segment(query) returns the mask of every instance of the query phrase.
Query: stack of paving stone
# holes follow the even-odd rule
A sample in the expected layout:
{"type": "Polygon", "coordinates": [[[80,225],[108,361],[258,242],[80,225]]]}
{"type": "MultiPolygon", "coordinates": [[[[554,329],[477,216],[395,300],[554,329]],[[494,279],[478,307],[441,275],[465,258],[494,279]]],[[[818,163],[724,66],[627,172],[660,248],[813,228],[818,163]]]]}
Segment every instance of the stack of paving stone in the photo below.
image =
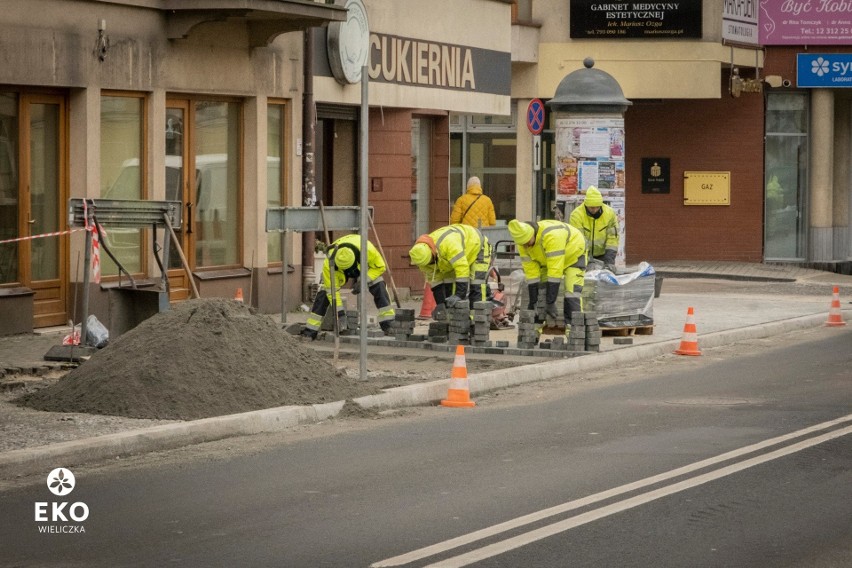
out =
{"type": "Polygon", "coordinates": [[[395,310],[395,315],[394,320],[390,322],[390,327],[389,334],[393,336],[396,341],[408,341],[414,331],[415,321],[414,309],[406,309],[400,308],[395,310]]]}
{"type": "Polygon", "coordinates": [[[431,343],[446,343],[448,339],[449,323],[444,321],[437,321],[429,323],[428,338],[431,343]]]}
{"type": "Polygon", "coordinates": [[[448,335],[448,343],[458,345],[470,345],[470,308],[467,302],[459,302],[453,307],[448,309],[449,320],[448,335]]]}
{"type": "Polygon", "coordinates": [[[519,317],[517,347],[520,349],[533,349],[538,342],[538,333],[537,328],[541,325],[536,323],[536,310],[519,310],[519,317]]]}
{"type": "Polygon", "coordinates": [[[341,335],[358,335],[360,326],[360,313],[356,310],[345,310],[346,322],[346,329],[340,332],[341,335]]]}
{"type": "Polygon", "coordinates": [[[471,340],[472,345],[477,346],[482,346],[491,347],[489,339],[491,316],[493,305],[490,301],[480,301],[473,304],[474,315],[473,316],[473,334],[471,340]]]}
{"type": "Polygon", "coordinates": [[[585,328],[586,332],[585,349],[588,352],[599,352],[602,334],[598,321],[596,312],[585,312],[585,328]]]}
{"type": "Polygon", "coordinates": [[[585,351],[586,345],[586,333],[585,312],[575,311],[571,313],[570,331],[570,335],[568,336],[566,348],[568,351],[579,352],[585,351]]]}

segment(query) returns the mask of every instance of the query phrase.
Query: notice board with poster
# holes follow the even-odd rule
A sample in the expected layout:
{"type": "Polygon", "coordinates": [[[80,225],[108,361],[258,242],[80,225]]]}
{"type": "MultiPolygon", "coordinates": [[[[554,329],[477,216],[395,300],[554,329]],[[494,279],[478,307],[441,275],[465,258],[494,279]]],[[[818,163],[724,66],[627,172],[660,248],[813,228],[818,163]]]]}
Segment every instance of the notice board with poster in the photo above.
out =
{"type": "Polygon", "coordinates": [[[620,240],[616,264],[624,266],[624,247],[626,240],[625,213],[625,150],[624,119],[620,116],[614,117],[589,117],[559,118],[555,122],[556,201],[564,209],[566,221],[572,210],[582,202],[588,187],[595,186],[601,193],[605,203],[614,209],[618,217],[620,240]]]}

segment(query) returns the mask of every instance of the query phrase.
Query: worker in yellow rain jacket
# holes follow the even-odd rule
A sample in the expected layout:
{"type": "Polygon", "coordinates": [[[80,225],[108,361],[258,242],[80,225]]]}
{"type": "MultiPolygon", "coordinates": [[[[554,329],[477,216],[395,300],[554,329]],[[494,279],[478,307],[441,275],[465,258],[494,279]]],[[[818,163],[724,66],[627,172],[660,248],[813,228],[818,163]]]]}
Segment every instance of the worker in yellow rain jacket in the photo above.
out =
{"type": "Polygon", "coordinates": [[[610,270],[614,267],[619,246],[619,237],[617,216],[614,210],[604,203],[600,192],[595,186],[590,186],[587,190],[583,203],[576,207],[571,213],[568,221],[570,225],[581,230],[588,244],[589,254],[593,258],[602,261],[610,270]]]}
{"type": "Polygon", "coordinates": [[[580,231],[561,221],[551,220],[543,220],[536,223],[526,223],[513,219],[508,224],[509,232],[518,248],[529,293],[528,309],[535,309],[538,301],[540,282],[546,282],[546,315],[556,319],[558,315],[556,304],[558,297],[560,283],[564,282],[563,314],[565,319],[565,336],[570,334],[571,313],[582,310],[582,294],[586,264],[586,243],[580,231]]]}
{"type": "Polygon", "coordinates": [[[491,260],[491,248],[486,237],[477,229],[465,224],[453,224],[420,236],[408,253],[412,263],[418,266],[425,276],[433,294],[436,304],[432,317],[436,319],[443,319],[446,307],[454,307],[458,302],[468,299],[472,308],[474,302],[492,299],[486,280],[491,260]]]}
{"type": "MultiPolygon", "coordinates": [[[[322,321],[331,303],[331,275],[330,264],[333,259],[335,266],[335,284],[338,330],[346,330],[345,313],[339,291],[348,280],[353,280],[352,292],[356,294],[360,292],[360,251],[361,235],[353,234],[339,238],[328,247],[322,271],[322,285],[318,292],[305,326],[300,333],[305,337],[315,340],[321,327],[322,321]]],[[[379,325],[387,335],[390,331],[390,325],[396,314],[391,306],[383,275],[386,270],[385,261],[374,245],[367,241],[367,286],[377,308],[379,325]]]]}

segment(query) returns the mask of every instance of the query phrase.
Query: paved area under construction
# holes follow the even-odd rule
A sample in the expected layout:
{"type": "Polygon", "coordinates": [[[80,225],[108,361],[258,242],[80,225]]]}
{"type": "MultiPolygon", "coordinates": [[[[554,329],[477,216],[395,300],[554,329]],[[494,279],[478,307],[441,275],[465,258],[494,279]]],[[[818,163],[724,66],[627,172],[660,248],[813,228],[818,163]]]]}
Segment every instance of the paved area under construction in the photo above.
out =
{"type": "MultiPolygon", "coordinates": [[[[700,335],[753,326],[820,313],[827,313],[832,299],[832,286],[838,286],[842,308],[848,309],[852,303],[852,276],[836,274],[794,266],[723,262],[684,262],[659,263],[654,268],[663,279],[661,293],[653,302],[653,330],[628,331],[630,342],[616,342],[617,335],[608,332],[601,341],[599,350],[603,352],[682,338],[688,308],[693,307],[695,327],[700,335]]],[[[52,328],[30,335],[0,337],[0,374],[11,375],[19,373],[39,374],[59,365],[44,360],[43,356],[51,347],[59,344],[68,330],[63,328],[52,328]]],[[[548,349],[521,350],[517,348],[518,324],[512,329],[491,331],[489,337],[493,345],[490,349],[471,347],[467,349],[472,357],[505,355],[513,357],[548,358],[573,356],[567,352],[553,352],[548,349]],[[497,342],[508,347],[496,348],[497,342]]],[[[423,350],[452,353],[456,345],[432,343],[428,341],[396,341],[390,338],[372,338],[369,343],[368,354],[373,357],[394,356],[423,357],[423,350]]],[[[358,353],[358,337],[341,337],[340,351],[358,353]]],[[[413,334],[421,336],[428,336],[429,320],[416,319],[413,334]]],[[[303,310],[285,314],[286,325],[305,321],[307,315],[303,310]]],[[[313,345],[317,350],[331,352],[334,340],[328,334],[324,340],[315,341],[313,345]]],[[[402,300],[403,308],[412,309],[417,316],[421,311],[421,298],[402,300]]],[[[280,321],[280,313],[272,316],[280,321]]]]}
{"type": "MultiPolygon", "coordinates": [[[[698,347],[704,349],[825,325],[832,317],[849,322],[852,311],[852,277],[797,268],[729,263],[679,263],[654,267],[664,277],[661,293],[653,302],[654,333],[631,336],[633,344],[617,344],[614,337],[603,337],[599,352],[576,357],[556,358],[545,350],[534,349],[534,356],[523,356],[508,348],[504,354],[472,352],[468,357],[469,376],[467,382],[471,396],[516,385],[606,369],[624,363],[648,360],[683,349],[689,319],[694,325],[698,347]],[[837,306],[832,289],[838,286],[837,306]],[[692,318],[686,316],[692,307],[692,318]]],[[[368,360],[373,368],[386,366],[390,373],[405,374],[420,359],[435,373],[409,382],[388,382],[379,393],[329,403],[278,407],[187,421],[136,421],[112,416],[76,415],[70,418],[74,436],[50,442],[43,429],[24,446],[0,452],[0,479],[31,474],[58,461],[71,465],[189,445],[236,436],[275,431],[342,415],[349,404],[368,411],[434,404],[447,397],[454,346],[443,344],[447,351],[429,351],[420,346],[399,346],[388,340],[368,347],[368,360]],[[106,421],[107,430],[99,430],[89,425],[103,427],[106,421]]],[[[0,385],[8,385],[22,375],[52,374],[42,355],[59,342],[66,329],[44,333],[0,338],[0,385]]],[[[358,361],[359,344],[341,342],[338,355],[341,360],[358,361]]],[[[335,347],[331,341],[318,341],[308,344],[331,361],[335,347]]],[[[40,415],[51,433],[57,428],[55,413],[29,410],[40,415]]],[[[511,341],[517,330],[493,331],[491,339],[511,341]]],[[[288,325],[305,317],[305,313],[287,313],[288,325]]],[[[419,312],[420,300],[405,301],[405,307],[419,312]]],[[[428,321],[417,321],[414,332],[427,329],[428,321]]],[[[6,428],[12,437],[19,428],[6,428]]]]}

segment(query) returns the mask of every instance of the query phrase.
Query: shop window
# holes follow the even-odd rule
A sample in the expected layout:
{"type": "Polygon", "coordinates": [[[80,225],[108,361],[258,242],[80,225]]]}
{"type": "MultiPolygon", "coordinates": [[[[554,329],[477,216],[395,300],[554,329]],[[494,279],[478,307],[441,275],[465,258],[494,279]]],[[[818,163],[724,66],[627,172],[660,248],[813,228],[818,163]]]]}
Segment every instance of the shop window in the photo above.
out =
{"type": "MultiPolygon", "coordinates": [[[[100,139],[100,197],[107,199],[130,199],[137,200],[145,198],[145,167],[144,144],[145,96],[133,94],[103,94],[101,98],[100,139]]],[[[106,244],[127,272],[139,274],[143,272],[143,229],[112,228],[106,225],[106,244]]],[[[119,269],[107,254],[103,254],[101,260],[103,276],[116,276],[119,269]]]]}
{"type": "Polygon", "coordinates": [[[239,103],[219,101],[195,101],[194,107],[195,205],[195,239],[196,266],[200,268],[234,266],[240,262],[240,219],[241,213],[240,198],[240,150],[241,136],[240,132],[241,111],[239,103]]]}
{"type": "MultiPolygon", "coordinates": [[[[285,137],[286,127],[286,106],[282,103],[269,103],[267,111],[267,208],[275,208],[287,205],[285,170],[284,166],[286,141],[285,137]]],[[[281,248],[282,240],[277,233],[267,233],[267,247],[268,263],[277,264],[282,262],[282,252],[281,248]]]]}

